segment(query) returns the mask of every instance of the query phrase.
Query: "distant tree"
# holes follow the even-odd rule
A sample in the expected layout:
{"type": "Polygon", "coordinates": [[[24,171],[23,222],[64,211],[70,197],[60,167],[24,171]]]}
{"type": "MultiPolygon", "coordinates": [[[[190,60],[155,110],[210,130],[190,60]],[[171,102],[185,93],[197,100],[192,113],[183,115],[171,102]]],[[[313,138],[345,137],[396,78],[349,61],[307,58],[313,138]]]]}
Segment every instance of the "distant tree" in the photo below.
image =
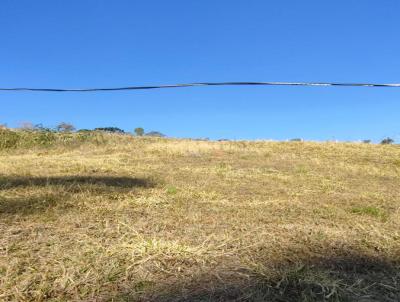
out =
{"type": "Polygon", "coordinates": [[[144,129],[140,127],[138,127],[134,129],[134,131],[137,137],[138,136],[143,136],[144,134],[144,129]]]}
{"type": "Polygon", "coordinates": [[[167,136],[157,131],[152,131],[150,132],[149,132],[145,134],[146,136],[157,137],[163,137],[167,136]]]}
{"type": "Polygon", "coordinates": [[[197,141],[207,141],[211,140],[207,137],[203,138],[195,138],[192,140],[197,141]]]}
{"type": "Polygon", "coordinates": [[[385,145],[389,144],[393,144],[394,142],[394,140],[393,139],[388,137],[388,138],[383,139],[381,142],[381,144],[385,145]]]}
{"type": "Polygon", "coordinates": [[[293,142],[300,142],[304,141],[300,138],[294,138],[289,141],[293,142]]]}
{"type": "Polygon", "coordinates": [[[55,130],[53,129],[52,129],[43,125],[43,124],[40,123],[35,125],[34,124],[33,129],[34,131],[47,132],[52,132],[55,130]]]}
{"type": "Polygon", "coordinates": [[[64,122],[62,122],[56,126],[56,130],[60,132],[71,132],[75,130],[75,128],[72,124],[64,122]]]}
{"type": "Polygon", "coordinates": [[[101,128],[96,128],[93,130],[97,131],[101,131],[115,133],[125,133],[125,131],[117,127],[99,127],[101,128]]]}
{"type": "Polygon", "coordinates": [[[371,140],[368,139],[361,141],[366,144],[372,143],[371,142],[371,140]]]}
{"type": "Polygon", "coordinates": [[[30,122],[21,122],[20,125],[19,129],[20,127],[20,129],[29,131],[34,130],[34,125],[30,122]]]}

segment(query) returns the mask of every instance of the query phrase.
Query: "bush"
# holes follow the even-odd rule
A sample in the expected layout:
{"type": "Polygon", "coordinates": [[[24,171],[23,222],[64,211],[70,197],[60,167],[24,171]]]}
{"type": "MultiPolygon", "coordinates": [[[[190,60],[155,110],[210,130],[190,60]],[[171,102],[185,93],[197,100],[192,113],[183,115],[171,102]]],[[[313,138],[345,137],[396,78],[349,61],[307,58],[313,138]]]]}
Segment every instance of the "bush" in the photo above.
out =
{"type": "Polygon", "coordinates": [[[394,140],[393,139],[388,137],[388,138],[383,139],[381,142],[381,144],[385,145],[389,144],[393,144],[394,142],[394,140]]]}
{"type": "Polygon", "coordinates": [[[95,128],[94,131],[101,131],[115,133],[121,133],[119,134],[125,133],[125,131],[119,128],[115,127],[101,127],[99,128],[95,128]]]}
{"type": "Polygon", "coordinates": [[[46,127],[42,124],[37,124],[33,126],[33,130],[35,131],[46,132],[55,132],[55,130],[48,127],[46,127]]]}
{"type": "Polygon", "coordinates": [[[108,139],[102,133],[94,132],[65,133],[63,132],[59,133],[52,131],[19,130],[0,129],[0,150],[4,150],[20,148],[45,148],[54,146],[71,147],[76,147],[86,142],[93,143],[97,145],[101,145],[107,143],[108,139]]]}
{"type": "Polygon", "coordinates": [[[9,130],[5,128],[0,128],[0,149],[7,149],[14,148],[17,146],[20,139],[20,138],[17,132],[9,130]]]}
{"type": "MultiPolygon", "coordinates": [[[[56,139],[56,134],[52,132],[48,131],[38,131],[31,134],[30,133],[31,141],[31,145],[36,146],[49,146],[55,143],[56,139]]],[[[25,141],[28,142],[29,142],[29,138],[26,138],[25,141]]]]}
{"type": "Polygon", "coordinates": [[[75,128],[72,124],[63,122],[62,122],[56,126],[57,131],[62,132],[72,132],[76,129],[75,128]]]}
{"type": "Polygon", "coordinates": [[[47,127],[40,123],[38,124],[34,124],[30,122],[21,122],[19,128],[17,129],[24,131],[31,131],[29,132],[36,131],[42,131],[55,132],[55,129],[53,129],[49,127],[47,127]]]}
{"type": "Polygon", "coordinates": [[[146,132],[146,136],[157,137],[165,137],[165,135],[157,131],[152,131],[147,133],[146,132]]]}
{"type": "Polygon", "coordinates": [[[140,127],[136,128],[135,127],[134,131],[137,136],[143,136],[144,134],[144,129],[140,127]]]}

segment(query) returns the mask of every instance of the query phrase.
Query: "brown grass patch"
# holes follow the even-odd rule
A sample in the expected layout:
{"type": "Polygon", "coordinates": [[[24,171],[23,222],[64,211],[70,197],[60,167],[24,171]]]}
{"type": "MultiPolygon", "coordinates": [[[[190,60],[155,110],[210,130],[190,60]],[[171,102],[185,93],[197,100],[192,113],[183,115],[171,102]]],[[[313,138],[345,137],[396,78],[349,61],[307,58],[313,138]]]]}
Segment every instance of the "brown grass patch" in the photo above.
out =
{"type": "Polygon", "coordinates": [[[96,145],[92,143],[47,148],[6,150],[0,156],[0,300],[11,301],[278,301],[400,301],[400,192],[399,147],[361,144],[252,142],[214,142],[160,139],[139,139],[104,137],[105,143],[96,145]]]}

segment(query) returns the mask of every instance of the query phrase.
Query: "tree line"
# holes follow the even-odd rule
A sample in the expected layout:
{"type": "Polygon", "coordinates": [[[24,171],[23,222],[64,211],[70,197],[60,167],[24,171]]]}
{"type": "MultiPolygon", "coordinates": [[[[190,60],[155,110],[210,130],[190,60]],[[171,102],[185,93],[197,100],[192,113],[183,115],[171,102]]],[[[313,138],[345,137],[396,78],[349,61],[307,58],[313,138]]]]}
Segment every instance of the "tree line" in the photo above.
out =
{"type": "MultiPolygon", "coordinates": [[[[56,132],[64,133],[81,132],[100,131],[112,133],[123,134],[129,134],[123,130],[117,127],[99,127],[92,129],[77,129],[73,124],[65,122],[61,122],[54,127],[47,127],[42,124],[35,124],[28,122],[24,122],[20,125],[19,129],[27,131],[33,131],[56,132]]],[[[142,127],[138,127],[133,129],[133,134],[137,136],[167,137],[166,135],[158,131],[152,131],[146,132],[142,127]]],[[[395,143],[395,140],[389,137],[386,137],[380,141],[380,144],[387,145],[395,143]]],[[[294,138],[289,141],[296,142],[301,142],[304,140],[300,138],[294,138]]],[[[362,140],[362,142],[368,144],[372,142],[371,140],[367,139],[366,140],[362,140]]],[[[0,124],[0,129],[7,128],[5,124],[0,124]]],[[[218,141],[224,141],[227,139],[221,139],[218,141]]]]}
{"type": "MultiPolygon", "coordinates": [[[[54,127],[48,127],[41,124],[35,124],[28,122],[24,122],[20,125],[19,129],[27,131],[37,131],[56,132],[65,133],[80,132],[99,131],[112,133],[123,134],[128,134],[124,130],[117,127],[99,127],[92,129],[77,129],[73,124],[66,122],[61,122],[54,127]]],[[[158,131],[153,131],[145,132],[144,128],[138,127],[133,130],[133,134],[137,136],[145,136],[162,137],[167,136],[158,131]]]]}

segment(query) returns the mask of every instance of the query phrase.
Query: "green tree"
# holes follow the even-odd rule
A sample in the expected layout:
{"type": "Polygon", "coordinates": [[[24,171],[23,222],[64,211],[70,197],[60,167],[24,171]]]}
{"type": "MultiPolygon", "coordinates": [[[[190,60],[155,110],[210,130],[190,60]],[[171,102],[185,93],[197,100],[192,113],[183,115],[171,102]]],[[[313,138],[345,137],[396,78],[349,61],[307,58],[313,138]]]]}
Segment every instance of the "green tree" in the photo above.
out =
{"type": "Polygon", "coordinates": [[[134,131],[137,136],[143,136],[144,134],[144,129],[140,127],[136,128],[135,127],[134,131]]]}

